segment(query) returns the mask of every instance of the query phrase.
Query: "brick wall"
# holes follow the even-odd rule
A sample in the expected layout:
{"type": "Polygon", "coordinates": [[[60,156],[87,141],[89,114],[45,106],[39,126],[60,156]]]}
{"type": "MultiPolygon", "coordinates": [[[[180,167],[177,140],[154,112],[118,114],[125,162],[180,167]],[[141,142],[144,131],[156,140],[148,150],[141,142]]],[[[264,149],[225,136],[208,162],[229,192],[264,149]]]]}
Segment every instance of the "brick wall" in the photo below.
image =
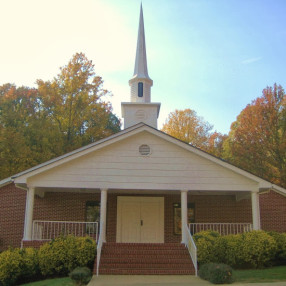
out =
{"type": "MultiPolygon", "coordinates": [[[[196,196],[188,195],[188,203],[195,203],[195,222],[235,222],[250,223],[252,222],[251,207],[251,203],[250,199],[236,202],[235,196],[196,196]]],[[[181,236],[174,234],[174,218],[173,220],[174,213],[173,204],[181,202],[180,194],[176,195],[164,195],[165,204],[164,208],[165,214],[164,219],[165,228],[164,235],[166,243],[177,242],[181,242],[181,236]]],[[[108,195],[107,216],[107,242],[116,242],[116,231],[117,209],[117,196],[121,195],[110,194],[108,195]]]]}
{"type": "Polygon", "coordinates": [[[15,187],[14,184],[10,184],[0,188],[0,250],[6,249],[10,245],[14,247],[19,247],[23,236],[24,220],[25,207],[26,199],[26,191],[15,187]]]}
{"type": "Polygon", "coordinates": [[[261,194],[260,197],[260,204],[261,222],[261,226],[263,230],[273,231],[286,232],[286,197],[277,193],[273,191],[270,192],[265,194],[261,194]]]}
{"type": "MultiPolygon", "coordinates": [[[[195,204],[195,222],[241,222],[252,223],[251,207],[251,203],[250,199],[240,201],[236,203],[235,196],[193,196],[189,193],[188,198],[188,202],[195,204]]],[[[72,193],[64,192],[62,193],[46,193],[44,198],[35,197],[34,214],[33,219],[44,220],[54,220],[85,221],[85,207],[87,201],[100,201],[100,193],[88,194],[72,193]]],[[[12,183],[0,189],[0,250],[5,249],[10,245],[14,247],[20,247],[23,233],[26,193],[25,190],[16,188],[12,183]]],[[[286,197],[278,194],[274,191],[267,194],[260,195],[261,220],[263,229],[268,230],[286,231],[286,197]]],[[[173,203],[180,203],[180,194],[176,195],[164,195],[165,201],[165,242],[180,242],[181,236],[174,234],[173,203]]],[[[107,215],[107,241],[116,242],[117,198],[118,194],[108,194],[107,215]]]]}

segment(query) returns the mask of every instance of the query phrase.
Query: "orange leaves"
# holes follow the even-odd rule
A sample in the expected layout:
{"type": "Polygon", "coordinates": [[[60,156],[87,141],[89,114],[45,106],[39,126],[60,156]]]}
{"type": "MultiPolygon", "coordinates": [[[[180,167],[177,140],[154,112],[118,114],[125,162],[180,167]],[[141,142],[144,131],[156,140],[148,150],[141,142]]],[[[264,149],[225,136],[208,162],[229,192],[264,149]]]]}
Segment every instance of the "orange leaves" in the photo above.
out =
{"type": "Polygon", "coordinates": [[[268,87],[262,91],[262,96],[252,101],[239,115],[236,121],[232,124],[228,139],[225,144],[225,154],[228,159],[241,167],[278,184],[285,186],[286,182],[285,174],[286,170],[286,106],[285,101],[286,96],[282,87],[275,84],[273,87],[268,87]]]}

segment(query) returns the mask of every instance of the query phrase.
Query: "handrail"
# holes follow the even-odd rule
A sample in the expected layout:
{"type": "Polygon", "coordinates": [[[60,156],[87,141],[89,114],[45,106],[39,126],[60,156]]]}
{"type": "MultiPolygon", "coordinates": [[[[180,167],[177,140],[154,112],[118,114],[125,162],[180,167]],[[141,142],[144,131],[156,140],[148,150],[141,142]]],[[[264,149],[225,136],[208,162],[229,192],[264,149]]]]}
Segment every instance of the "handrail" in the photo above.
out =
{"type": "Polygon", "coordinates": [[[193,234],[197,232],[210,230],[219,232],[222,235],[237,234],[251,231],[253,227],[251,223],[191,223],[190,222],[189,227],[191,234],[193,234]]]}
{"type": "Polygon", "coordinates": [[[97,249],[97,258],[96,273],[97,277],[99,274],[99,267],[101,255],[101,251],[103,242],[102,238],[102,234],[100,233],[98,240],[97,249]]]}
{"type": "Polygon", "coordinates": [[[183,242],[188,249],[190,255],[195,269],[195,275],[197,276],[198,269],[197,260],[197,248],[191,234],[187,224],[185,224],[184,227],[184,235],[183,242]]]}
{"type": "Polygon", "coordinates": [[[97,241],[98,233],[98,222],[90,222],[68,221],[54,221],[34,220],[33,225],[32,240],[49,240],[53,239],[62,235],[67,235],[71,234],[77,236],[85,236],[87,235],[93,238],[97,241]]]}

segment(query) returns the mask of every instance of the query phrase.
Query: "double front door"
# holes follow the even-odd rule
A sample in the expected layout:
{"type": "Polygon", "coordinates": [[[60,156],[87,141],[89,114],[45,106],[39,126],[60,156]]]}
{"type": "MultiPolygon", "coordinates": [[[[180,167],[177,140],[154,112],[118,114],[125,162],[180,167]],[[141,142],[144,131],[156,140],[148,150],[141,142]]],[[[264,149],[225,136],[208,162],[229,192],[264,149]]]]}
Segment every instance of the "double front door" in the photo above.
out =
{"type": "Polygon", "coordinates": [[[117,242],[150,243],[164,243],[164,197],[139,197],[119,196],[117,199],[117,242]]]}

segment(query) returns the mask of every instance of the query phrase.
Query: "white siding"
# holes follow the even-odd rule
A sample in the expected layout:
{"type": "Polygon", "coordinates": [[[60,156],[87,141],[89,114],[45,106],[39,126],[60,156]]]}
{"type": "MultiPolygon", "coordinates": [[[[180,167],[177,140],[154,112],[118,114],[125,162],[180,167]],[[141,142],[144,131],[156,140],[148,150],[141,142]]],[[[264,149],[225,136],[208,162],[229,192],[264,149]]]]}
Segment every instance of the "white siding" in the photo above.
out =
{"type": "Polygon", "coordinates": [[[106,188],[123,189],[176,190],[199,190],[248,191],[258,187],[257,183],[245,177],[190,152],[147,132],[143,132],[129,138],[113,144],[109,146],[62,165],[29,179],[29,184],[34,186],[49,187],[82,188],[106,188]],[[147,144],[151,147],[152,153],[149,157],[143,157],[139,154],[138,149],[141,144],[147,144]]]}

